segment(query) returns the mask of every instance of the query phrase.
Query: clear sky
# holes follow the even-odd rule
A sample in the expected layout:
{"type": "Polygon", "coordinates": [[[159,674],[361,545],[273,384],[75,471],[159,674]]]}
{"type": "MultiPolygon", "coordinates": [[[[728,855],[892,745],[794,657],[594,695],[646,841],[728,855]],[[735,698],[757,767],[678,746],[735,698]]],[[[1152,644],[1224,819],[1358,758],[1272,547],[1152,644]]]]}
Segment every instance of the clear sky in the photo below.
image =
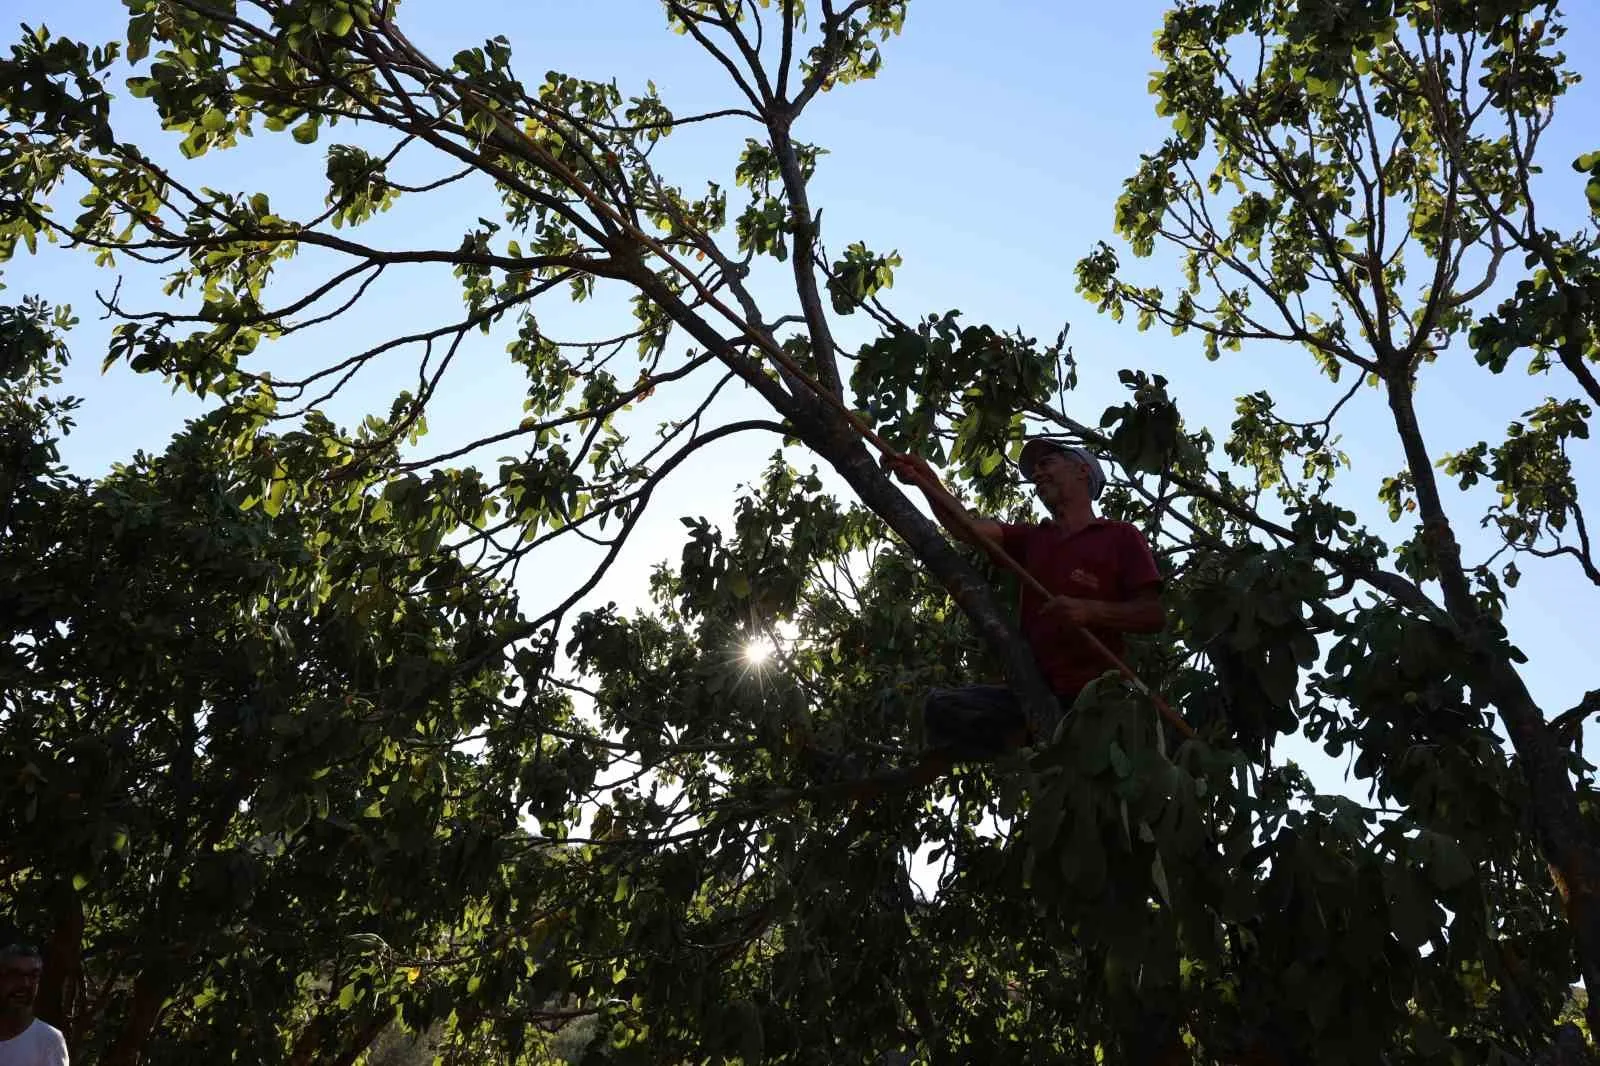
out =
{"type": "MultiPolygon", "coordinates": [[[[1148,96],[1152,37],[1166,5],[1148,0],[1106,4],[918,0],[902,37],[888,42],[880,78],[818,98],[796,135],[828,148],[811,190],[831,250],[858,239],[905,257],[890,302],[907,318],[959,307],[968,318],[1050,339],[1068,321],[1084,380],[1072,413],[1090,423],[1120,395],[1115,370],[1138,366],[1171,379],[1189,421],[1226,437],[1235,395],[1266,388],[1290,415],[1321,416],[1328,391],[1299,351],[1262,347],[1206,364],[1198,342],[1103,319],[1074,292],[1073,264],[1100,239],[1108,239],[1119,185],[1165,132],[1148,96]]],[[[419,48],[441,58],[499,32],[511,39],[518,71],[531,82],[548,69],[619,81],[626,93],[652,79],[679,114],[731,101],[725,74],[687,39],[668,33],[656,0],[527,0],[514,4],[405,0],[400,21],[419,48]]],[[[198,404],[120,366],[99,375],[109,323],[99,320],[93,290],[109,291],[112,278],[80,257],[53,251],[5,269],[6,299],[32,292],[79,310],[69,387],[88,403],[64,454],[79,472],[96,473],[140,448],[157,450],[198,404]]],[[[1572,564],[1557,562],[1523,567],[1528,576],[1514,595],[1512,634],[1529,656],[1532,688],[1553,715],[1599,684],[1588,635],[1600,598],[1572,564]]],[[[737,485],[755,476],[773,447],[737,440],[694,459],[670,481],[597,598],[637,604],[650,567],[680,550],[679,514],[724,518],[737,485]]],[[[1572,396],[1566,380],[1488,375],[1454,351],[1426,373],[1420,401],[1429,444],[1436,455],[1503,433],[1505,423],[1546,395],[1572,396]]],[[[415,271],[376,287],[371,304],[306,341],[286,342],[277,358],[308,366],[376,342],[408,325],[439,326],[460,310],[457,286],[444,272],[415,271]]],[[[239,191],[269,190],[279,210],[313,213],[323,196],[321,147],[304,150],[280,134],[208,157],[183,170],[196,182],[239,191]]],[[[504,335],[469,341],[458,372],[429,416],[435,448],[514,421],[521,388],[502,351],[504,335]]],[[[1582,186],[1567,164],[1599,146],[1596,84],[1583,84],[1567,98],[1543,146],[1548,192],[1540,211],[1547,224],[1571,230],[1584,219],[1582,186]]],[[[1388,525],[1373,498],[1378,482],[1402,466],[1384,410],[1368,395],[1350,406],[1341,426],[1354,465],[1340,498],[1380,529],[1388,525]]],[[[473,219],[498,207],[483,187],[467,185],[406,205],[363,235],[374,243],[455,246],[473,219]]],[[[92,42],[120,35],[125,10],[112,0],[9,0],[7,41],[19,20],[92,42]]],[[[662,164],[690,189],[709,178],[730,189],[737,146],[749,131],[732,124],[672,139],[662,164]]],[[[415,367],[397,364],[380,370],[334,410],[344,420],[366,406],[380,411],[415,367]]],[[[1588,2],[1577,2],[1567,45],[1578,69],[1600,73],[1600,20],[1588,2]]],[[[545,327],[606,334],[621,304],[604,299],[585,309],[549,308],[545,327]]],[[[117,111],[125,136],[170,160],[141,101],[126,100],[117,111]]],[[[568,568],[546,564],[522,574],[523,591],[534,606],[559,597],[568,568]]],[[[1487,554],[1474,529],[1481,505],[1454,509],[1469,559],[1487,554]]],[[[129,269],[124,295],[147,308],[160,305],[151,275],[129,269]]],[[[1334,771],[1292,743],[1287,751],[1310,764],[1321,788],[1338,787],[1334,771]]],[[[1600,485],[1593,441],[1575,457],[1588,485],[1600,485]]],[[[308,255],[285,277],[315,280],[317,259],[308,255]]],[[[1139,268],[1144,279],[1171,277],[1171,258],[1139,268]]],[[[440,176],[442,165],[419,164],[415,175],[440,176]]],[[[733,396],[724,413],[749,409],[749,400],[733,396]]]]}

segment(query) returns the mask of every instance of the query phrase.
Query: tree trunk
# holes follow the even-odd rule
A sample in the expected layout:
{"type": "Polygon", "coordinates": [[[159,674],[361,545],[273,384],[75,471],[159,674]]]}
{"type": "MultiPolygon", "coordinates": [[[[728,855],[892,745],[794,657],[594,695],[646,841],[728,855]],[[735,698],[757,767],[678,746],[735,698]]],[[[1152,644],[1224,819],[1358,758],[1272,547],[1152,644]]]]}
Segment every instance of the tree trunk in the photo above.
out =
{"type": "Polygon", "coordinates": [[[319,1010],[301,1031],[295,1040],[286,1066],[311,1066],[323,1042],[323,1033],[330,1028],[323,1011],[319,1010]]]}
{"type": "MultiPolygon", "coordinates": [[[[1588,988],[1600,989],[1600,851],[1581,814],[1566,755],[1499,640],[1491,633],[1471,591],[1449,520],[1445,514],[1433,467],[1416,418],[1409,377],[1397,368],[1386,379],[1388,399],[1413,480],[1425,535],[1436,563],[1446,608],[1476,662],[1474,685],[1481,685],[1504,723],[1528,785],[1536,835],[1572,930],[1580,971],[1588,988]]],[[[1590,996],[1586,1012],[1591,1033],[1600,1034],[1600,996],[1590,996]]]]}
{"type": "Polygon", "coordinates": [[[74,1031],[72,1020],[72,990],[81,985],[81,949],[85,922],[80,898],[68,881],[59,885],[54,917],[54,927],[44,948],[43,977],[36,1003],[36,1015],[70,1036],[74,1031]]]}
{"type": "Polygon", "coordinates": [[[330,1061],[330,1066],[352,1066],[393,1021],[393,1017],[389,1015],[375,1015],[364,1023],[353,1035],[337,1056],[330,1061]]]}
{"type": "Polygon", "coordinates": [[[142,1059],[144,1048],[155,1025],[162,1005],[163,994],[153,977],[147,972],[139,975],[134,982],[132,1006],[119,1034],[104,1060],[104,1066],[138,1066],[142,1059]]]}
{"type": "Polygon", "coordinates": [[[316,1063],[331,1066],[351,1066],[393,1021],[393,1014],[367,1014],[358,1025],[351,1026],[348,1019],[339,1019],[320,1012],[301,1032],[294,1044],[286,1066],[311,1066],[316,1063]],[[342,1034],[349,1029],[349,1040],[342,1039],[342,1034]]]}

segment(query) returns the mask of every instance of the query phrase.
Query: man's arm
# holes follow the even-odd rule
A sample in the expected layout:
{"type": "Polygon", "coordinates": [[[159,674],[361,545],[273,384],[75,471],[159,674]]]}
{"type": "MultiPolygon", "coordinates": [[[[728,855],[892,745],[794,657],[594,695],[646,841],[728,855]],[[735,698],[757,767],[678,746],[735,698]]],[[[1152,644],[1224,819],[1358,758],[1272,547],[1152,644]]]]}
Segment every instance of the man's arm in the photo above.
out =
{"type": "Polygon", "coordinates": [[[886,457],[885,466],[903,483],[917,487],[927,500],[937,520],[951,535],[964,542],[980,547],[989,547],[985,540],[996,546],[1002,545],[1004,526],[999,521],[974,515],[969,511],[945,489],[924,458],[913,453],[886,457]]]}
{"type": "Polygon", "coordinates": [[[1166,612],[1157,587],[1151,586],[1137,593],[1133,598],[1123,601],[1105,601],[1059,596],[1050,601],[1048,609],[1058,612],[1075,624],[1104,630],[1134,633],[1158,633],[1166,627],[1166,612]]]}

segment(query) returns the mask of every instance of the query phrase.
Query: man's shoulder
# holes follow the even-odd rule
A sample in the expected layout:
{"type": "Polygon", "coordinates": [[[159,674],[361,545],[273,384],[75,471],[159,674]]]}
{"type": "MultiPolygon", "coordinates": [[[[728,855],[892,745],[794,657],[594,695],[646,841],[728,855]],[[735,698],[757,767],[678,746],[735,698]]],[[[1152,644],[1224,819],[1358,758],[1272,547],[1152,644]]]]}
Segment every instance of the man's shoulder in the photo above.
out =
{"type": "Polygon", "coordinates": [[[27,1036],[41,1046],[52,1049],[65,1047],[65,1040],[61,1031],[43,1019],[35,1018],[26,1032],[27,1036]]]}
{"type": "Polygon", "coordinates": [[[43,1061],[51,1066],[68,1066],[69,1061],[66,1043],[62,1032],[54,1026],[35,1018],[34,1027],[37,1033],[37,1048],[45,1054],[43,1061]]]}
{"type": "Polygon", "coordinates": [[[1146,537],[1141,527],[1132,522],[1108,517],[1096,516],[1082,532],[1113,540],[1135,540],[1145,543],[1146,537]]]}
{"type": "Polygon", "coordinates": [[[1134,523],[1116,520],[1104,520],[1102,550],[1108,549],[1111,556],[1120,560],[1119,565],[1130,568],[1153,579],[1159,565],[1155,562],[1155,553],[1144,531],[1134,523]]]}
{"type": "Polygon", "coordinates": [[[1132,522],[1115,519],[1100,519],[1102,525],[1109,531],[1120,537],[1128,537],[1142,542],[1147,539],[1141,527],[1132,522]]]}
{"type": "MultiPolygon", "coordinates": [[[[1077,532],[1078,537],[1088,532],[1116,538],[1131,538],[1144,541],[1145,535],[1139,526],[1131,522],[1097,516],[1087,526],[1077,532]]],[[[1063,527],[1053,519],[1040,520],[1028,520],[1000,523],[1011,535],[1026,537],[1035,536],[1061,538],[1068,536],[1063,527]]]]}
{"type": "MultiPolygon", "coordinates": [[[[31,1056],[43,1053],[50,1056],[41,1061],[50,1063],[65,1062],[66,1043],[63,1034],[54,1026],[37,1017],[30,1020],[29,1025],[4,1043],[31,1056]]],[[[31,1057],[23,1061],[39,1061],[31,1057]]]]}

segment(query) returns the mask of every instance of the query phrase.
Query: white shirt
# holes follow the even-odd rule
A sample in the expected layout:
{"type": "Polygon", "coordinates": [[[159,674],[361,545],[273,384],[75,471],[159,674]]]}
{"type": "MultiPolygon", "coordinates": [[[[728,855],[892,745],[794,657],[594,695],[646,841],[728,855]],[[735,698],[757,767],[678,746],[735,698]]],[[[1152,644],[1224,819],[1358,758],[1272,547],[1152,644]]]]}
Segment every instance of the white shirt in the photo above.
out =
{"type": "Polygon", "coordinates": [[[0,1066],[68,1066],[69,1061],[67,1049],[63,1036],[57,1029],[41,1020],[35,1019],[28,1028],[14,1038],[0,1041],[0,1066]]]}

